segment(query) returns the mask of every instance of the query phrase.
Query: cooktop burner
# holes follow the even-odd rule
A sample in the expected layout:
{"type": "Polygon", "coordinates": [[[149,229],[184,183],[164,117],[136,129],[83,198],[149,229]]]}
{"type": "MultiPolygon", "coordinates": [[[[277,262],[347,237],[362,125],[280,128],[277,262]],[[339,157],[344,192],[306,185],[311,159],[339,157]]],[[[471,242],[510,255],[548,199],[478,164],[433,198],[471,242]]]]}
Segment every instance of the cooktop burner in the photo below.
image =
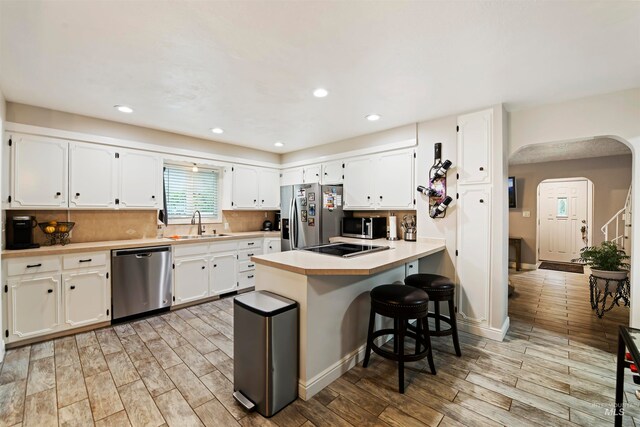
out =
{"type": "Polygon", "coordinates": [[[388,246],[379,246],[364,244],[338,243],[333,243],[329,244],[303,248],[301,249],[304,250],[329,255],[347,258],[390,249],[388,246]]]}

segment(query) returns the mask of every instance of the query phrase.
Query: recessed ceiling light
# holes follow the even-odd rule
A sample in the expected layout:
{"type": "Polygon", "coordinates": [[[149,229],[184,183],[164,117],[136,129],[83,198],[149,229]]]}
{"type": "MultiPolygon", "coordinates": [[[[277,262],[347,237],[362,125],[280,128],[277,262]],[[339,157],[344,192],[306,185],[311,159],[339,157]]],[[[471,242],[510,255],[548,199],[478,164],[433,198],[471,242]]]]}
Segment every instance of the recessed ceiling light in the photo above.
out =
{"type": "Polygon", "coordinates": [[[283,147],[284,145],[284,143],[277,141],[279,142],[275,142],[274,145],[274,146],[279,147],[283,147]]]}
{"type": "Polygon", "coordinates": [[[221,134],[225,131],[224,130],[218,127],[214,128],[212,128],[211,131],[212,132],[215,134],[221,134]]]}
{"type": "Polygon", "coordinates": [[[380,115],[376,114],[370,114],[366,116],[366,119],[370,121],[376,121],[380,119],[381,117],[380,115]]]}
{"type": "Polygon", "coordinates": [[[322,88],[318,88],[314,90],[313,94],[315,97],[322,98],[327,96],[328,95],[328,91],[326,89],[322,88]]]}
{"type": "Polygon", "coordinates": [[[114,108],[123,113],[132,113],[133,111],[134,110],[130,107],[125,105],[115,105],[114,108]]]}

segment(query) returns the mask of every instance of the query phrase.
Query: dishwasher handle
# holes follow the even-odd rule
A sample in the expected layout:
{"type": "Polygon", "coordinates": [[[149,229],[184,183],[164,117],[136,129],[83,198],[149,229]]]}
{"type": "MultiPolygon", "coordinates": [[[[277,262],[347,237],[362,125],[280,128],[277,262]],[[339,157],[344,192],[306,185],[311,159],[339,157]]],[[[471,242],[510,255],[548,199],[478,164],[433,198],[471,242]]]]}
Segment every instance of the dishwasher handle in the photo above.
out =
{"type": "Polygon", "coordinates": [[[153,253],[160,252],[170,252],[171,250],[170,246],[157,246],[159,247],[138,248],[130,249],[112,250],[112,257],[131,256],[135,255],[137,259],[138,258],[151,257],[153,253]]]}
{"type": "Polygon", "coordinates": [[[140,258],[151,257],[152,255],[152,254],[148,252],[146,253],[138,254],[134,255],[137,257],[135,258],[140,258]]]}

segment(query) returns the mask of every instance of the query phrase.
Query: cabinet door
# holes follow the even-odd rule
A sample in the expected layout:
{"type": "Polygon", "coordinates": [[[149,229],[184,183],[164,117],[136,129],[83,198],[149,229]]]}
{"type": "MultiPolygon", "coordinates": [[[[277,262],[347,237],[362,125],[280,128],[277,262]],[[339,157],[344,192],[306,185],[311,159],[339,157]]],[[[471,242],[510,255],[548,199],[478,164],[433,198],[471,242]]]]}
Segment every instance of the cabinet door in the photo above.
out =
{"type": "Polygon", "coordinates": [[[290,169],[282,170],[281,175],[282,173],[280,184],[281,186],[288,185],[300,184],[304,183],[304,172],[303,168],[296,168],[290,169]]]}
{"type": "Polygon", "coordinates": [[[485,186],[473,186],[469,187],[458,187],[459,197],[457,204],[458,223],[457,244],[458,251],[456,271],[458,276],[459,288],[457,292],[458,302],[458,312],[464,319],[476,323],[482,323],[488,321],[488,302],[490,278],[490,241],[491,237],[490,196],[490,189],[485,186]]]}
{"type": "Polygon", "coordinates": [[[321,165],[316,165],[308,166],[304,168],[304,183],[319,183],[321,180],[321,165]]]}
{"type": "Polygon", "coordinates": [[[17,135],[12,138],[13,145],[12,156],[13,162],[12,166],[13,178],[11,207],[68,207],[68,142],[60,139],[21,135],[17,135]]]}
{"type": "Polygon", "coordinates": [[[375,204],[377,208],[390,209],[414,209],[415,190],[413,180],[413,167],[414,163],[413,150],[385,153],[376,157],[375,178],[375,204]]]}
{"type": "Polygon", "coordinates": [[[259,188],[258,169],[253,167],[234,165],[232,173],[232,205],[234,209],[253,209],[258,208],[259,188]]]}
{"type": "Polygon", "coordinates": [[[162,162],[159,156],[142,152],[134,151],[124,151],[119,153],[120,182],[119,189],[119,204],[121,208],[157,208],[161,206],[162,202],[162,162]]]}
{"type": "Polygon", "coordinates": [[[95,271],[87,271],[63,274],[62,278],[63,288],[64,312],[64,321],[70,327],[77,327],[109,320],[110,316],[106,314],[110,306],[109,289],[107,275],[107,269],[95,271]]]}
{"type": "Polygon", "coordinates": [[[54,332],[60,329],[60,275],[51,275],[32,278],[19,278],[8,281],[8,299],[7,303],[10,339],[22,339],[54,332]]]}
{"type": "Polygon", "coordinates": [[[322,184],[339,184],[343,182],[344,166],[344,161],[334,161],[332,162],[322,164],[322,184]]]}
{"type": "Polygon", "coordinates": [[[265,239],[264,248],[264,252],[265,254],[281,252],[281,240],[279,239],[265,239]]]}
{"type": "Polygon", "coordinates": [[[259,182],[260,208],[265,209],[280,209],[280,180],[279,171],[275,169],[260,169],[258,174],[259,182]]]}
{"type": "Polygon", "coordinates": [[[175,266],[174,280],[175,288],[175,304],[181,304],[207,297],[209,294],[209,275],[207,267],[209,259],[203,257],[201,258],[176,259],[175,266]]]}
{"type": "Polygon", "coordinates": [[[457,170],[459,176],[457,185],[490,183],[491,154],[492,142],[492,110],[486,110],[475,113],[465,115],[458,117],[458,159],[457,170]]]}
{"type": "Polygon", "coordinates": [[[345,161],[344,182],[344,186],[343,190],[344,196],[344,209],[360,209],[362,208],[369,209],[373,207],[373,189],[374,175],[379,172],[374,169],[374,165],[371,157],[362,157],[345,161]]]}
{"type": "Polygon", "coordinates": [[[218,295],[236,290],[237,285],[236,268],[236,253],[227,253],[225,254],[218,254],[214,255],[210,263],[211,267],[210,294],[212,296],[218,295]]]}
{"type": "Polygon", "coordinates": [[[117,161],[114,149],[96,144],[69,143],[69,186],[70,190],[69,207],[100,208],[114,208],[117,195],[117,161]]]}

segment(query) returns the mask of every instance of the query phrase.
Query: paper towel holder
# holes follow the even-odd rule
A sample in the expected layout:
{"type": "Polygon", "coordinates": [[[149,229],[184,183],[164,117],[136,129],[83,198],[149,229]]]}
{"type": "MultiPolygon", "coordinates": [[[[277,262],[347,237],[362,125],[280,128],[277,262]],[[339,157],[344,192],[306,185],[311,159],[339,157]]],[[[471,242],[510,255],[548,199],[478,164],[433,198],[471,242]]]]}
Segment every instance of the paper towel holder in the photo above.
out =
{"type": "Polygon", "coordinates": [[[387,239],[387,240],[392,241],[396,241],[400,239],[397,236],[397,221],[393,221],[394,223],[393,225],[391,219],[392,217],[396,219],[396,215],[392,213],[392,214],[389,215],[389,233],[387,239]],[[393,233],[391,232],[393,229],[393,233]]]}

